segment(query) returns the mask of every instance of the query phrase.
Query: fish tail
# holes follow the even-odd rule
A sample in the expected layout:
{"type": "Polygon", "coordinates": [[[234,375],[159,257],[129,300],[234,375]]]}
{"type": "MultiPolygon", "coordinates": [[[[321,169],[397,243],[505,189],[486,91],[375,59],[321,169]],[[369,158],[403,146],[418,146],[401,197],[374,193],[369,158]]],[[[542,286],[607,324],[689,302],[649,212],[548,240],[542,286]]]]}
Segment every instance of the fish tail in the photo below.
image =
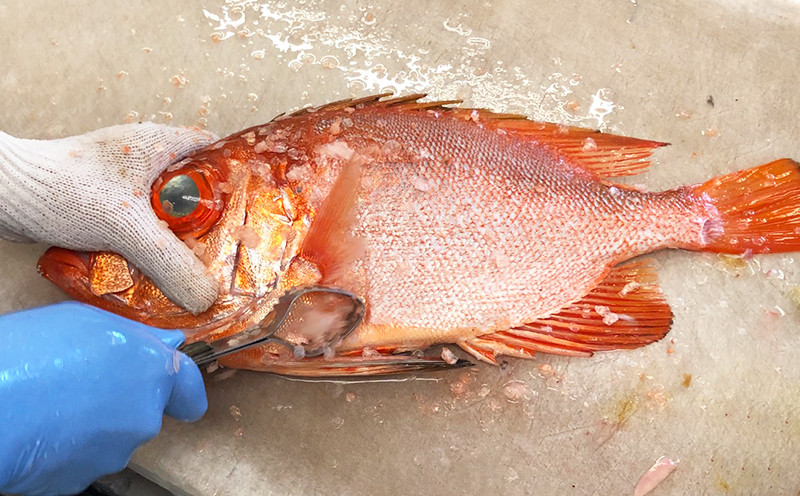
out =
{"type": "Polygon", "coordinates": [[[777,253],[800,251],[800,163],[790,159],[782,159],[767,164],[721,176],[691,188],[693,195],[711,212],[703,227],[702,243],[691,247],[701,251],[735,254],[777,253]]]}

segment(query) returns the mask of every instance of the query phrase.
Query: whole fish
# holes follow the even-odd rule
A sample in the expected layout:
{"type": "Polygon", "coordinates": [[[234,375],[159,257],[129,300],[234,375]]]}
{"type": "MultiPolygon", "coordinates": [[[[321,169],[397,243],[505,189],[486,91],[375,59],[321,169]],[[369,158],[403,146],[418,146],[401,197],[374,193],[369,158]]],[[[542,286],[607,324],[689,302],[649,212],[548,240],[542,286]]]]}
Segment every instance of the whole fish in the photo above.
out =
{"type": "Polygon", "coordinates": [[[624,137],[481,110],[447,107],[455,102],[422,102],[422,94],[389,99],[382,95],[303,110],[227,137],[168,169],[152,186],[154,212],[204,260],[223,288],[214,306],[196,316],[173,304],[146,278],[118,255],[51,249],[40,260],[41,272],[75,298],[154,326],[184,329],[190,342],[230,336],[263,321],[281,295],[298,288],[321,286],[342,289],[362,299],[367,309],[362,323],[348,336],[335,332],[342,313],[321,301],[306,301],[296,324],[277,341],[223,358],[222,365],[301,376],[393,373],[415,363],[418,368],[446,366],[454,360],[404,353],[453,342],[478,359],[495,364],[499,355],[528,358],[539,352],[589,356],[596,351],[638,347],[660,340],[670,329],[672,315],[648,261],[624,262],[657,249],[672,248],[735,254],[776,253],[800,249],[800,173],[797,162],[785,159],[713,179],[705,183],[662,192],[647,192],[609,179],[644,172],[652,152],[665,143],[624,137]]]}

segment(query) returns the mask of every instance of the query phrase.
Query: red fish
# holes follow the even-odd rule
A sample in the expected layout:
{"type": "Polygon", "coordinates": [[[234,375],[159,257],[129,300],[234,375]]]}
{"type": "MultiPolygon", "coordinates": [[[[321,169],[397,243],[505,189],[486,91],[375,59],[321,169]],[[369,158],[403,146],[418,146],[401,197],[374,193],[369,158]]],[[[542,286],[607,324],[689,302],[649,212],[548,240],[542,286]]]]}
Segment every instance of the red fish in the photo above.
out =
{"type": "Polygon", "coordinates": [[[402,353],[453,342],[480,360],[495,363],[499,355],[527,358],[538,352],[588,356],[597,351],[639,347],[663,338],[673,317],[647,261],[626,262],[645,253],[667,248],[738,254],[774,253],[800,250],[800,173],[797,162],[786,159],[665,192],[644,192],[611,179],[640,173],[648,167],[650,154],[663,143],[532,121],[519,116],[445,106],[455,102],[420,102],[417,95],[388,99],[380,96],[341,102],[302,111],[232,135],[178,163],[153,183],[153,206],[157,214],[203,259],[225,288],[207,312],[195,316],[169,302],[152,283],[118,255],[50,249],[40,261],[41,272],[75,298],[152,325],[184,329],[190,341],[232,335],[263,319],[281,295],[298,288],[317,286],[337,287],[360,297],[367,307],[362,324],[347,336],[325,334],[341,316],[310,301],[300,325],[281,341],[226,357],[224,365],[295,375],[371,374],[400,371],[407,364],[443,365],[443,360],[402,353]],[[325,356],[307,356],[306,344],[323,340],[325,356]]]}

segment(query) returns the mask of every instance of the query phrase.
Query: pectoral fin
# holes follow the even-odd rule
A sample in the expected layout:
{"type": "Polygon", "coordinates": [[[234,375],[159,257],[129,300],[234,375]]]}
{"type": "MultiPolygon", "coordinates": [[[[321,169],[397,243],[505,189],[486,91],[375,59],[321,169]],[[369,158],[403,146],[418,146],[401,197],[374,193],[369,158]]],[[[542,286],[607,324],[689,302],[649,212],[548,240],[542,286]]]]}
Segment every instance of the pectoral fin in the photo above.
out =
{"type": "Polygon", "coordinates": [[[335,280],[346,267],[361,254],[360,244],[348,233],[356,218],[356,207],[361,178],[361,168],[363,159],[354,153],[350,158],[346,159],[332,188],[311,225],[300,252],[302,258],[314,263],[320,268],[324,281],[335,280]]]}

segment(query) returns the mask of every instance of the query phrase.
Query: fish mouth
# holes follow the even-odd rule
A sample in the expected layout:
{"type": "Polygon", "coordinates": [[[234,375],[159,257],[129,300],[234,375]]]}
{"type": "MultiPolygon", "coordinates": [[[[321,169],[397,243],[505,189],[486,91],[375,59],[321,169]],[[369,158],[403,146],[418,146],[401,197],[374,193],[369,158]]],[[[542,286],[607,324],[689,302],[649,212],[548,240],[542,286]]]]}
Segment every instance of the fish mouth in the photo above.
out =
{"type": "Polygon", "coordinates": [[[240,309],[238,300],[230,298],[216,304],[198,317],[171,302],[140,272],[120,256],[110,252],[82,252],[52,246],[38,260],[38,272],[73,299],[152,326],[164,328],[178,328],[189,334],[201,332],[212,332],[243,319],[260,300],[255,299],[249,304],[240,309]]]}
{"type": "Polygon", "coordinates": [[[92,285],[92,263],[98,253],[77,251],[56,247],[50,247],[40,258],[38,262],[38,272],[45,278],[50,281],[71,297],[77,300],[132,319],[141,320],[146,316],[142,309],[134,307],[126,303],[111,292],[98,293],[92,285]]]}

